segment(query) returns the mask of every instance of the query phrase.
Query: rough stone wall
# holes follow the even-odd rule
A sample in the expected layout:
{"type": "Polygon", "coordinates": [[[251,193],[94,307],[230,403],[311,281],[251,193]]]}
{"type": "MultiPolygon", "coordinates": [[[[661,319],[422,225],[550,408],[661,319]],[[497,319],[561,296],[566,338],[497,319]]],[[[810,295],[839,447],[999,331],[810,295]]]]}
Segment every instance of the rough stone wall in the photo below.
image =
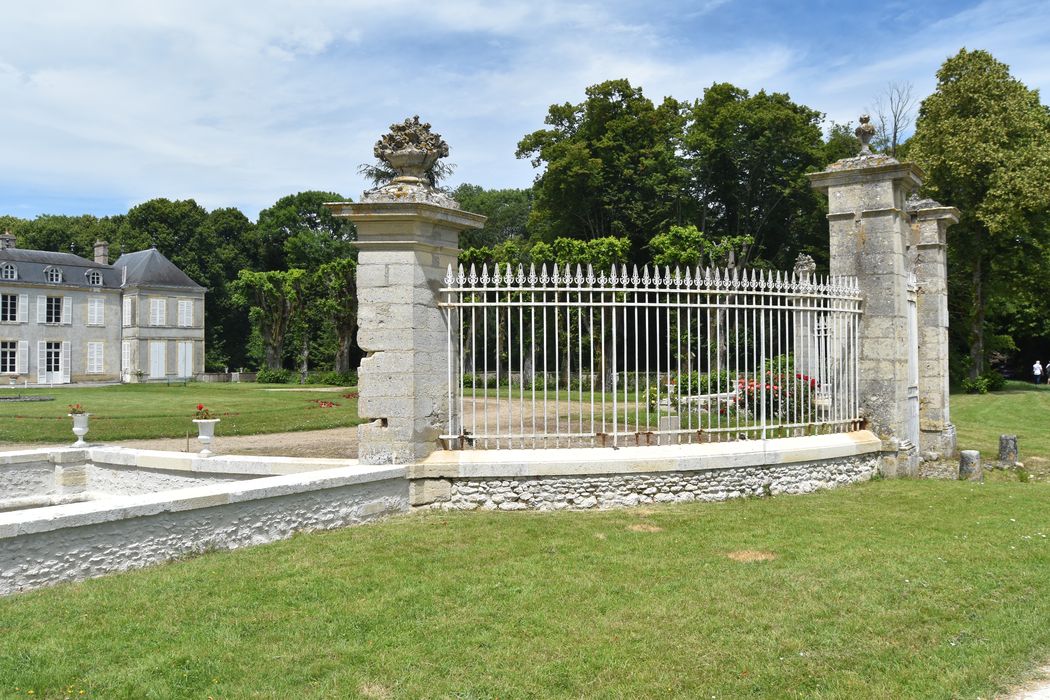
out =
{"type": "Polygon", "coordinates": [[[878,454],[869,454],[839,459],[757,467],[621,475],[466,479],[452,481],[450,500],[434,506],[447,509],[552,510],[624,507],[648,503],[703,501],[722,501],[733,498],[791,493],[805,493],[871,479],[878,466],[878,454]]]}
{"type": "MultiPolygon", "coordinates": [[[[287,538],[298,531],[331,529],[356,524],[408,509],[408,487],[402,474],[395,478],[363,483],[353,483],[331,488],[223,503],[206,507],[182,507],[168,504],[137,508],[141,515],[80,525],[5,536],[0,522],[0,595],[156,564],[193,553],[261,544],[287,538]]],[[[287,481],[286,477],[272,478],[287,481]]]]}
{"type": "Polygon", "coordinates": [[[0,464],[0,500],[46,495],[55,492],[55,465],[49,461],[47,454],[39,458],[15,463],[0,464]]]}
{"type": "Polygon", "coordinates": [[[247,479],[258,478],[258,475],[234,475],[210,473],[180,473],[171,471],[144,469],[132,467],[110,467],[96,464],[89,467],[87,473],[87,490],[101,495],[139,495],[184,488],[239,481],[247,479]]]}

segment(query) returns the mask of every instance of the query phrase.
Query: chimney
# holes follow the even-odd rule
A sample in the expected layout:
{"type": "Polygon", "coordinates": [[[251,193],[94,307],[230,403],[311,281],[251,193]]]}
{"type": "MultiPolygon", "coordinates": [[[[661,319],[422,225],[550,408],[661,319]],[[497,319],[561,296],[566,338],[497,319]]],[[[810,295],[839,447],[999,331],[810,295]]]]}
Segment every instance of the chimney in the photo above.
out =
{"type": "Polygon", "coordinates": [[[12,249],[16,248],[16,238],[9,230],[5,230],[0,236],[0,250],[7,249],[12,249]]]}
{"type": "Polygon", "coordinates": [[[108,265],[109,263],[109,244],[105,241],[97,240],[94,244],[94,260],[96,263],[108,265]]]}

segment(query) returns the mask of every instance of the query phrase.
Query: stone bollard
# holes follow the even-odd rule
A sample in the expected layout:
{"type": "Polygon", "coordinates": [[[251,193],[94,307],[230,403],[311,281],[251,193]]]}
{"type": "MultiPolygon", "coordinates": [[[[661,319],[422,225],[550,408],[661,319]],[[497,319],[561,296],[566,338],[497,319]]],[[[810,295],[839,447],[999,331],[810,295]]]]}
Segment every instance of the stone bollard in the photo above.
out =
{"type": "Polygon", "coordinates": [[[1000,435],[999,452],[998,457],[999,465],[1004,468],[1011,468],[1015,466],[1018,460],[1019,453],[1018,446],[1018,440],[1016,435],[1000,435]]]}
{"type": "Polygon", "coordinates": [[[960,452],[959,480],[970,480],[983,481],[983,472],[980,459],[980,452],[976,450],[964,450],[960,452]]]}

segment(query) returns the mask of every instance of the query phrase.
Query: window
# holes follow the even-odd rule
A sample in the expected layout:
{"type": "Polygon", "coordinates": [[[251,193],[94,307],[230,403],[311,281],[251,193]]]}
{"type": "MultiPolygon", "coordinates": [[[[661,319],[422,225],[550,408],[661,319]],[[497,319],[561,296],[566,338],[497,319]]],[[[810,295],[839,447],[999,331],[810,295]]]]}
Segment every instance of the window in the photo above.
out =
{"type": "Polygon", "coordinates": [[[18,296],[10,294],[0,295],[0,322],[16,322],[18,319],[18,296]]]}
{"type": "Polygon", "coordinates": [[[150,299],[150,326],[161,326],[166,325],[166,299],[150,299]]]}
{"type": "Polygon", "coordinates": [[[191,377],[193,374],[193,341],[181,341],[176,344],[177,366],[177,376],[182,378],[191,377]]]}
{"type": "Polygon", "coordinates": [[[61,283],[63,280],[62,272],[60,268],[52,267],[45,268],[45,278],[48,283],[61,283]]]}
{"type": "Polygon", "coordinates": [[[61,342],[47,342],[45,345],[45,371],[49,373],[60,374],[62,370],[61,365],[61,342]]]}
{"type": "Polygon", "coordinates": [[[87,345],[87,368],[86,372],[89,374],[101,374],[103,371],[103,342],[89,342],[87,345]]]}
{"type": "Polygon", "coordinates": [[[62,297],[50,297],[46,297],[45,308],[45,318],[44,322],[50,324],[58,324],[62,322],[62,297]]]}
{"type": "Polygon", "coordinates": [[[122,341],[121,350],[121,371],[124,378],[126,380],[131,369],[131,341],[122,341]]]}
{"type": "Polygon", "coordinates": [[[183,327],[189,327],[193,325],[193,300],[178,300],[178,326],[183,327]]]}
{"type": "Polygon", "coordinates": [[[149,350],[150,370],[149,374],[150,378],[164,378],[166,375],[166,341],[149,341],[149,350]]]}
{"type": "Polygon", "coordinates": [[[13,374],[17,372],[17,343],[14,341],[0,341],[0,373],[9,374],[13,374]]]}
{"type": "Polygon", "coordinates": [[[123,299],[122,316],[122,323],[125,328],[133,325],[132,312],[132,297],[126,297],[123,299]]]}
{"type": "Polygon", "coordinates": [[[5,263],[0,266],[0,280],[14,280],[18,279],[17,268],[11,263],[5,263]]]}
{"type": "Polygon", "coordinates": [[[87,325],[97,326],[104,325],[104,299],[98,298],[93,298],[88,300],[88,304],[87,325]]]}
{"type": "Polygon", "coordinates": [[[87,281],[89,285],[96,286],[101,286],[103,282],[103,278],[101,272],[97,270],[91,270],[86,273],[87,281]]]}

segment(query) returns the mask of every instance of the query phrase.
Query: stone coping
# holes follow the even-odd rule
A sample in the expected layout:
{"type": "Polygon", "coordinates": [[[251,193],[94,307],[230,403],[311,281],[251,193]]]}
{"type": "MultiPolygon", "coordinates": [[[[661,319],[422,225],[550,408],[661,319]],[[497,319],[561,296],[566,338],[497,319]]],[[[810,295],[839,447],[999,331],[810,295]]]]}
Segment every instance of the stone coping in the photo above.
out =
{"type": "Polygon", "coordinates": [[[112,446],[90,446],[86,448],[40,448],[0,453],[0,466],[47,461],[56,464],[89,464],[102,467],[122,466],[146,469],[196,473],[270,476],[333,469],[357,465],[359,460],[352,459],[292,458],[294,457],[218,455],[202,457],[195,453],[172,452],[112,446]]]}
{"type": "Polygon", "coordinates": [[[421,463],[407,466],[409,479],[452,478],[482,478],[629,474],[726,469],[810,462],[880,452],[883,442],[871,431],[864,430],[855,432],[813,436],[700,444],[610,448],[576,448],[537,450],[469,450],[436,452],[421,463]]]}
{"type": "Polygon", "coordinates": [[[316,472],[265,477],[253,480],[172,490],[137,496],[116,496],[101,500],[38,508],[31,511],[14,511],[0,514],[0,540],[26,535],[155,515],[163,513],[194,510],[242,502],[294,495],[392,479],[404,479],[407,472],[405,466],[361,466],[355,465],[316,472]]]}

